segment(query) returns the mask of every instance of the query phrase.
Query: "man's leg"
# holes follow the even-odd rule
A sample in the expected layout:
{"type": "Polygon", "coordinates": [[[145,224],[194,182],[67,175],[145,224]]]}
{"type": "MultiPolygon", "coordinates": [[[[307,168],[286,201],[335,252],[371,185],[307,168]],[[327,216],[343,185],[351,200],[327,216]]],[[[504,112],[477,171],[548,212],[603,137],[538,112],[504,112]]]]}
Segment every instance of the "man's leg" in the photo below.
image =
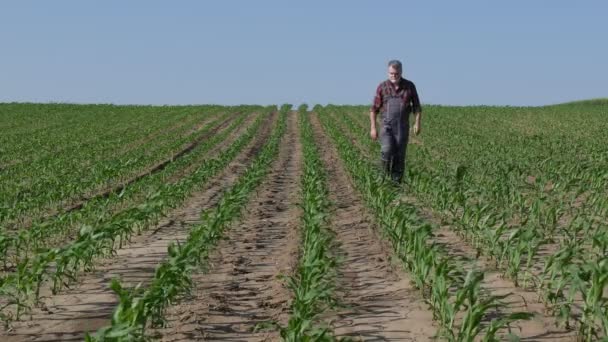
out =
{"type": "Polygon", "coordinates": [[[383,127],[381,131],[380,137],[381,151],[381,161],[383,170],[387,176],[390,175],[391,172],[394,153],[396,149],[395,146],[395,140],[389,128],[383,127]]]}
{"type": "Polygon", "coordinates": [[[405,170],[406,151],[407,147],[409,131],[409,126],[402,126],[396,129],[394,155],[391,176],[393,180],[398,183],[402,181],[405,170]]]}

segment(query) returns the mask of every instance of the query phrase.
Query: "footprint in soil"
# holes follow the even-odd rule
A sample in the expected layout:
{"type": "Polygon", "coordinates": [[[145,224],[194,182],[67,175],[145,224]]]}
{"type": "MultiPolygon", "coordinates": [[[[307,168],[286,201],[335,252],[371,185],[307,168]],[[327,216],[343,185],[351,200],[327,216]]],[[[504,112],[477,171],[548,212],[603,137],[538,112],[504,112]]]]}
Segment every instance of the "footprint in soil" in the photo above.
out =
{"type": "Polygon", "coordinates": [[[232,272],[231,271],[231,275],[238,275],[247,274],[251,273],[251,272],[244,268],[234,268],[232,272]]]}
{"type": "Polygon", "coordinates": [[[231,282],[227,287],[228,290],[231,291],[238,291],[240,290],[240,286],[239,283],[235,282],[231,282]]]}
{"type": "Polygon", "coordinates": [[[249,259],[243,256],[239,256],[236,261],[235,264],[236,265],[241,265],[248,264],[249,259]]]}
{"type": "Polygon", "coordinates": [[[262,300],[257,303],[257,305],[258,307],[268,309],[273,309],[279,307],[281,304],[281,302],[275,303],[269,302],[271,301],[262,300]]]}
{"type": "Polygon", "coordinates": [[[268,280],[274,276],[270,275],[261,275],[263,276],[259,276],[258,279],[254,280],[257,282],[263,282],[268,280]]]}

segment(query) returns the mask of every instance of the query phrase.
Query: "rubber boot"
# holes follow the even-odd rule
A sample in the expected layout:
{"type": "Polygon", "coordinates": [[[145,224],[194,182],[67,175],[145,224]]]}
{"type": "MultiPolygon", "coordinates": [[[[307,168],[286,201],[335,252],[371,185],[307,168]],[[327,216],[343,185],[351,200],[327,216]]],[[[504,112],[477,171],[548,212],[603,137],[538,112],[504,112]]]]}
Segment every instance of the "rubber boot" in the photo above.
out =
{"type": "Polygon", "coordinates": [[[383,168],[385,178],[389,178],[391,174],[391,161],[387,161],[383,160],[381,161],[382,165],[382,170],[383,168]]]}
{"type": "Polygon", "coordinates": [[[393,182],[397,185],[400,185],[402,180],[402,173],[396,172],[392,172],[391,174],[391,178],[393,182]]]}

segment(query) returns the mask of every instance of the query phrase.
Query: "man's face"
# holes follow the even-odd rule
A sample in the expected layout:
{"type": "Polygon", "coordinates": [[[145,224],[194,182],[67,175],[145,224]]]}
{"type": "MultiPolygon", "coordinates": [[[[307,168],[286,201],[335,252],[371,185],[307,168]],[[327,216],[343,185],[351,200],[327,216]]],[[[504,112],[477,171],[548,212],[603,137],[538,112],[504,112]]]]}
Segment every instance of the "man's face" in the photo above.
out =
{"type": "Polygon", "coordinates": [[[390,68],[389,66],[388,72],[389,80],[394,84],[400,81],[401,79],[401,71],[398,70],[391,66],[390,68]]]}

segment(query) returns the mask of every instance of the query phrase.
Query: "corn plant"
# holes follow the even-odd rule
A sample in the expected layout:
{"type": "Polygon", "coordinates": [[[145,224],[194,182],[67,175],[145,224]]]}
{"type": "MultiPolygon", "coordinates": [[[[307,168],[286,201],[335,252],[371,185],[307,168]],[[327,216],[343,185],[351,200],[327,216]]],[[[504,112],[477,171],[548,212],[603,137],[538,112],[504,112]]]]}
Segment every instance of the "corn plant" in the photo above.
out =
{"type": "Polygon", "coordinates": [[[511,313],[497,320],[493,320],[490,325],[483,328],[482,322],[484,318],[490,310],[498,308],[505,305],[500,301],[510,295],[508,294],[499,296],[491,295],[482,295],[481,290],[481,283],[483,279],[483,273],[475,271],[470,271],[467,275],[463,286],[458,289],[454,306],[456,312],[465,307],[464,317],[458,330],[452,334],[447,335],[448,340],[472,342],[480,333],[484,333],[483,341],[499,341],[496,335],[500,329],[506,327],[511,323],[518,320],[526,320],[532,318],[534,314],[521,312],[511,313]]]}
{"type": "Polygon", "coordinates": [[[319,315],[336,303],[333,294],[335,286],[336,266],[336,256],[331,253],[333,238],[327,229],[330,203],[328,199],[327,176],[314,141],[312,129],[308,116],[306,105],[301,105],[298,111],[299,125],[304,157],[304,168],[301,180],[301,191],[303,215],[301,222],[302,241],[301,254],[296,272],[291,276],[287,278],[287,284],[294,294],[290,305],[291,315],[286,327],[277,324],[281,337],[285,341],[330,341],[335,339],[327,325],[318,322],[319,315]]]}
{"type": "MultiPolygon", "coordinates": [[[[492,127],[490,135],[458,128],[459,134],[448,137],[442,134],[432,137],[435,132],[442,132],[444,128],[436,127],[424,137],[428,144],[410,146],[408,155],[415,160],[408,165],[409,190],[453,224],[458,233],[470,241],[477,250],[478,256],[485,255],[494,259],[496,266],[511,278],[515,285],[526,287],[531,282],[543,292],[542,296],[561,322],[568,322],[582,317],[578,310],[572,311],[574,273],[584,257],[595,251],[606,251],[592,238],[606,229],[601,217],[605,216],[608,201],[605,196],[608,177],[600,165],[606,161],[605,150],[592,140],[575,155],[565,156],[573,150],[569,144],[566,149],[560,148],[562,138],[553,142],[548,136],[537,136],[531,141],[516,135],[503,134],[492,127]],[[573,245],[569,240],[577,240],[580,247],[569,260],[562,252],[557,260],[555,254],[538,259],[538,252],[547,244],[573,245]],[[465,166],[472,176],[458,177],[459,166],[465,166]],[[533,266],[538,261],[551,266],[540,272],[533,266]],[[556,148],[561,152],[558,158],[553,154],[556,148]],[[471,160],[467,155],[476,156],[471,160]],[[538,151],[542,156],[535,155],[538,151]]],[[[351,115],[337,114],[359,142],[356,146],[363,146],[373,157],[379,146],[367,138],[369,123],[365,108],[355,107],[351,115]]],[[[428,120],[436,123],[450,130],[460,127],[451,112],[449,116],[430,116],[428,120]]],[[[496,116],[484,115],[483,121],[500,128],[510,121],[496,120],[496,116]]],[[[586,127],[592,131],[599,132],[597,127],[586,127]]],[[[544,125],[543,130],[553,128],[544,125]]],[[[580,113],[583,118],[588,113],[580,113]]],[[[335,106],[332,111],[339,112],[335,106]]]]}
{"type": "MultiPolygon", "coordinates": [[[[158,191],[149,195],[144,203],[121,212],[114,216],[110,220],[92,228],[86,227],[80,230],[78,237],[71,243],[63,247],[51,249],[24,260],[17,264],[19,272],[6,275],[3,280],[2,287],[6,288],[6,293],[13,293],[13,298],[20,298],[14,302],[19,312],[24,304],[29,308],[38,302],[37,295],[39,291],[30,291],[29,288],[39,289],[42,283],[47,280],[52,280],[52,287],[53,293],[58,293],[63,287],[77,279],[79,272],[91,270],[95,258],[112,256],[116,248],[129,239],[132,235],[145,228],[156,224],[162,216],[185,200],[188,194],[196,188],[201,186],[214,175],[224,168],[253,137],[262,121],[259,117],[257,123],[248,129],[247,133],[240,136],[220,157],[206,160],[188,176],[181,179],[176,183],[162,183],[158,191]]],[[[10,305],[3,310],[11,310],[10,305]]]]}
{"type": "MultiPolygon", "coordinates": [[[[397,193],[386,183],[379,171],[358,153],[332,123],[330,117],[322,112],[319,116],[324,128],[336,145],[339,153],[353,179],[356,186],[364,196],[366,202],[389,237],[394,248],[407,270],[412,274],[415,283],[433,310],[434,317],[440,324],[439,334],[459,341],[479,334],[480,330],[477,323],[490,309],[504,307],[498,297],[484,296],[471,300],[465,306],[456,300],[459,293],[479,293],[469,289],[478,287],[482,277],[471,277],[466,289],[462,283],[463,275],[462,266],[453,262],[432,242],[429,224],[423,224],[416,214],[416,210],[411,205],[396,200],[397,193]],[[458,312],[470,307],[472,305],[475,310],[465,315],[465,319],[459,327],[454,323],[458,312]]],[[[531,316],[521,313],[516,313],[505,317],[502,324],[495,323],[494,330],[484,330],[484,333],[492,335],[512,321],[520,319],[527,319],[531,316]]],[[[456,170],[456,179],[462,181],[465,177],[465,170],[461,168],[456,170]]]]}
{"type": "Polygon", "coordinates": [[[183,244],[173,243],[168,248],[168,258],[156,270],[154,278],[149,286],[144,289],[125,290],[118,281],[114,281],[112,287],[118,293],[120,301],[115,309],[111,325],[98,330],[94,335],[87,334],[86,341],[135,341],[144,338],[147,327],[161,325],[165,322],[163,316],[165,309],[180,295],[186,294],[192,287],[191,272],[207,260],[209,251],[223,235],[223,231],[239,217],[250,195],[261,182],[269,170],[271,163],[278,153],[279,145],[285,130],[285,121],[288,107],[284,106],[281,111],[280,119],[271,137],[242,176],[223,194],[217,206],[201,213],[201,223],[192,228],[187,239],[183,244]]]}

